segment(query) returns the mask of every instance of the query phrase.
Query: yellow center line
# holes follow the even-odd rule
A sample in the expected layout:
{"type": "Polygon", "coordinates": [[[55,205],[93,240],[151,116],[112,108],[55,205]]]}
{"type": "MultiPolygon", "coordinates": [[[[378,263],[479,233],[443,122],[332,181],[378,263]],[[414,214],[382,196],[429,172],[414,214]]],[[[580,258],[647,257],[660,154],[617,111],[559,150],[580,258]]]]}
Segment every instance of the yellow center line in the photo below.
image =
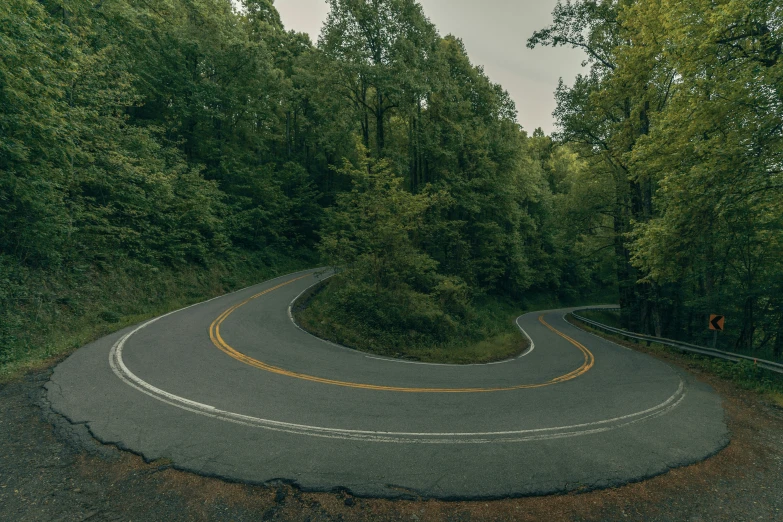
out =
{"type": "Polygon", "coordinates": [[[237,309],[255,299],[312,274],[307,274],[272,287],[228,308],[211,323],[209,331],[210,338],[216,347],[236,360],[249,365],[272,373],[318,383],[370,390],[417,393],[469,393],[507,391],[542,387],[567,381],[575,378],[585,373],[591,369],[594,363],[594,356],[588,349],[578,342],[559,331],[544,321],[543,315],[538,318],[542,324],[577,347],[584,354],[584,360],[581,366],[570,372],[541,383],[525,384],[503,387],[475,388],[444,388],[402,387],[378,385],[350,382],[324,378],[296,372],[273,366],[248,356],[239,352],[229,345],[220,335],[221,324],[237,309]]]}

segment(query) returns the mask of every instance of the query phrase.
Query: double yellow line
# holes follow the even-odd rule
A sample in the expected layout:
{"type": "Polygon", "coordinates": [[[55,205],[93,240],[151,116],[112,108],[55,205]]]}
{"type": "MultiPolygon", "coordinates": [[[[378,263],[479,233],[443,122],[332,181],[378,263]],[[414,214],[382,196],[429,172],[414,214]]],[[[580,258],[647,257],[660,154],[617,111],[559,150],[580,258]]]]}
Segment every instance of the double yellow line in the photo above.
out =
{"type": "Polygon", "coordinates": [[[247,299],[227,309],[212,322],[209,329],[210,338],[216,347],[236,360],[249,365],[272,373],[318,383],[370,390],[415,393],[471,393],[505,391],[542,387],[567,381],[575,378],[587,372],[594,365],[594,356],[588,349],[578,342],[557,330],[544,321],[543,316],[539,316],[539,321],[550,330],[564,338],[581,350],[584,356],[583,364],[575,370],[542,383],[526,384],[504,387],[476,388],[441,388],[401,387],[367,384],[328,379],[291,371],[270,365],[241,353],[229,345],[220,335],[220,328],[222,324],[234,311],[255,299],[289,284],[309,276],[309,274],[295,278],[254,295],[247,299]]]}

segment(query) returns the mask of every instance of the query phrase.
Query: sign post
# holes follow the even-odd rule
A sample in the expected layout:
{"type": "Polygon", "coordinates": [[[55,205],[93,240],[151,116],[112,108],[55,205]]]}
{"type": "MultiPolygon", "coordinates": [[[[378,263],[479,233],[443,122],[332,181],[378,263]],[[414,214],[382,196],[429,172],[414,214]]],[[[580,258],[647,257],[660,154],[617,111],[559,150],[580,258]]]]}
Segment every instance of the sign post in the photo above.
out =
{"type": "Polygon", "coordinates": [[[723,331],[724,329],[725,317],[722,315],[711,314],[709,321],[709,329],[714,331],[713,338],[713,344],[712,348],[715,349],[717,344],[717,337],[718,331],[723,331]]]}

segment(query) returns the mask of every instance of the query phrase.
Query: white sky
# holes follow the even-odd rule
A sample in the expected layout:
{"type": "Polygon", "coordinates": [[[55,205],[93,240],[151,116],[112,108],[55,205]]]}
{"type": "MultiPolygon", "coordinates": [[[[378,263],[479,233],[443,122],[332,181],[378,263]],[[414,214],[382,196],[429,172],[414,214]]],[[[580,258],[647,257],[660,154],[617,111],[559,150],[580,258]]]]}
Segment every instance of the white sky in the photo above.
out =
{"type": "MultiPolygon", "coordinates": [[[[554,130],[554,121],[551,114],[555,107],[554,92],[560,77],[569,85],[573,84],[573,78],[582,70],[580,66],[584,54],[569,47],[541,47],[531,50],[526,47],[526,42],[533,32],[551,24],[551,13],[557,0],[419,0],[426,14],[442,36],[453,34],[463,40],[473,64],[483,65],[486,73],[493,82],[501,84],[510,94],[517,107],[519,122],[529,134],[538,126],[548,134],[554,130]]],[[[308,33],[315,44],[328,11],[326,0],[274,0],[286,28],[308,33]]]]}

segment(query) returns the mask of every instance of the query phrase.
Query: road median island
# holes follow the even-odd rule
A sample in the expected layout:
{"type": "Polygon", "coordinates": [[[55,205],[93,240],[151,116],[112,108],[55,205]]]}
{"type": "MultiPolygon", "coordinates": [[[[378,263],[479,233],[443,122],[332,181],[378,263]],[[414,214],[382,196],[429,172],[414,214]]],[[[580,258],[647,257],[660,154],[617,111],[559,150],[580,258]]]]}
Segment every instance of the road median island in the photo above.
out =
{"type": "Polygon", "coordinates": [[[381,333],[358,321],[346,320],[346,315],[338,311],[335,287],[340,284],[339,279],[330,278],[311,286],[292,303],[291,310],[293,318],[297,325],[309,333],[322,339],[354,349],[380,356],[419,362],[446,364],[477,364],[501,361],[519,356],[529,348],[530,342],[514,324],[514,320],[521,312],[507,301],[488,298],[474,306],[476,314],[466,335],[451,337],[440,343],[422,342],[422,335],[412,329],[389,335],[381,333]]]}

